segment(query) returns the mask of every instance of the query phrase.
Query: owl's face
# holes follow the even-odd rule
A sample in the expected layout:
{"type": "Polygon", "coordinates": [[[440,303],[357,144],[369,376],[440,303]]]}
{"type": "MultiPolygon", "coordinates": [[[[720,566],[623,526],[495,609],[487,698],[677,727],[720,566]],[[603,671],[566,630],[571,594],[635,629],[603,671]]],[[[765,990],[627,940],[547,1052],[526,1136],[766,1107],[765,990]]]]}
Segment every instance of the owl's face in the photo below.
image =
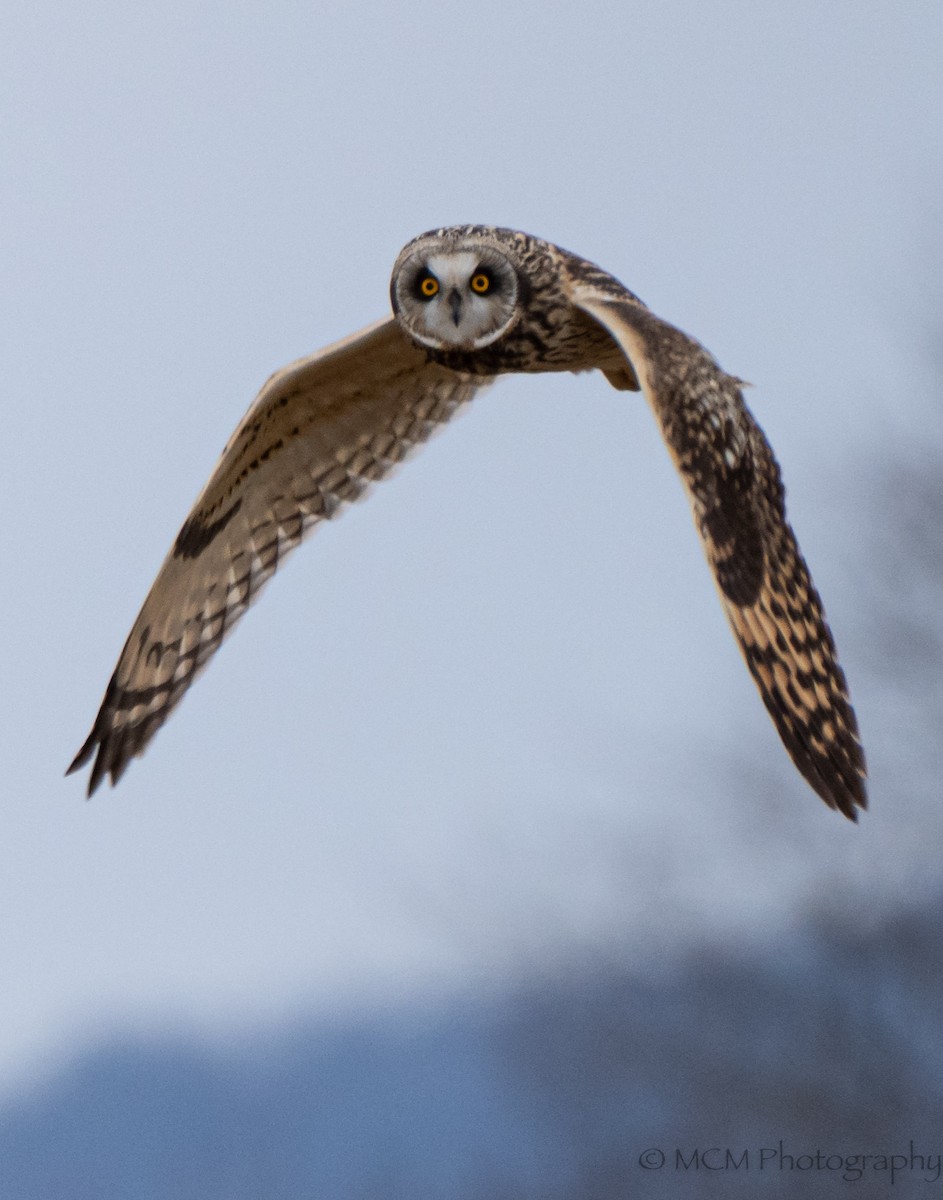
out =
{"type": "Polygon", "coordinates": [[[421,345],[437,350],[478,350],[493,343],[512,327],[518,315],[521,285],[518,273],[508,256],[495,246],[469,239],[462,240],[428,237],[406,246],[394,268],[391,284],[391,297],[394,313],[409,336],[421,345]]]}

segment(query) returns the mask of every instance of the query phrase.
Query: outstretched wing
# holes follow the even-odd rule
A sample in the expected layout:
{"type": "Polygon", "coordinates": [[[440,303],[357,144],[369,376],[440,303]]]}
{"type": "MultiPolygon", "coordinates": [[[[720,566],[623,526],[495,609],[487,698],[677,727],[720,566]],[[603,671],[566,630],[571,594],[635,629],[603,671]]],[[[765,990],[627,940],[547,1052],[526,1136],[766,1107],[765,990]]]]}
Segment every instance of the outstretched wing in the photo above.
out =
{"type": "Polygon", "coordinates": [[[68,770],[75,771],[96,755],[87,790],[90,796],[107,773],[115,784],[134,755],[140,754],[283,558],[320,521],[331,517],[399,462],[489,380],[434,365],[404,337],[392,317],[278,372],[268,381],[225,448],[216,469],[177,536],[125,644],[90,735],[68,770]]]}
{"type": "Polygon", "coordinates": [[[865,761],[844,677],[818,595],[785,514],[783,484],[772,449],[745,404],[737,380],[725,374],[701,345],[654,315],[609,278],[574,284],[573,302],[600,323],[617,342],[637,374],[689,494],[695,518],[731,626],[777,730],[800,772],[827,804],[855,820],[857,807],[866,808],[865,761]]]}

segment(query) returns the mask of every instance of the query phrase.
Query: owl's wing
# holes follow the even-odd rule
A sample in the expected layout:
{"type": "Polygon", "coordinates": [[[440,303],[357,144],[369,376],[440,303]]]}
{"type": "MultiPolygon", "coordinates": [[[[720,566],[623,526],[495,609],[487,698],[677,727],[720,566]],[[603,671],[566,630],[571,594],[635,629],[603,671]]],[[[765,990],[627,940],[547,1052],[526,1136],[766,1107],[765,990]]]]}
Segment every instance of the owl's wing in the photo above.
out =
{"type": "Polygon", "coordinates": [[[615,281],[574,285],[573,302],[607,329],[630,362],[655,413],[672,456],[686,486],[699,531],[732,629],[772,719],[797,768],[826,803],[854,821],[857,807],[866,808],[865,761],[845,681],[819,597],[786,517],[780,471],[770,445],[744,402],[738,380],[724,373],[703,347],[629,297],[617,293],[615,281]]]}
{"type": "Polygon", "coordinates": [[[267,382],[223,451],[221,459],[176,538],[126,642],[90,734],[68,770],[75,771],[96,755],[87,790],[90,796],[107,773],[115,784],[132,756],[140,754],[282,560],[320,520],[330,518],[400,461],[489,381],[487,377],[467,375],[430,363],[389,318],[278,372],[267,382]]]}

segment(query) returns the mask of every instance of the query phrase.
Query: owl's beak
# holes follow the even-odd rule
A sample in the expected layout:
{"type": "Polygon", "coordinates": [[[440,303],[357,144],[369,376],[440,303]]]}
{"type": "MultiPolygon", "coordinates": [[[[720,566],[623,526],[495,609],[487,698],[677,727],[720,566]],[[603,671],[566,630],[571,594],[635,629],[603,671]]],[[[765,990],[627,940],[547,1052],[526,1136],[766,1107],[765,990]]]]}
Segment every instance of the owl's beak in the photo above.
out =
{"type": "Polygon", "coordinates": [[[448,296],[448,301],[451,312],[454,326],[459,327],[462,303],[462,298],[457,288],[453,288],[448,296]]]}

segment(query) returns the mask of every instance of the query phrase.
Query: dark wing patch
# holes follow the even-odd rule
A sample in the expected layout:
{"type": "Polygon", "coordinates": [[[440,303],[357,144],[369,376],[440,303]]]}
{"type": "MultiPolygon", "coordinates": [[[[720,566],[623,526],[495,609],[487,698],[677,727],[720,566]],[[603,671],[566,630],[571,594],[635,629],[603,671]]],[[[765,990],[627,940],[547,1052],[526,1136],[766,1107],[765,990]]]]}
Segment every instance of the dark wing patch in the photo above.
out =
{"type": "Polygon", "coordinates": [[[75,771],[95,757],[89,781],[89,795],[107,774],[115,784],[134,755],[140,754],[284,558],[320,521],[330,518],[398,464],[490,380],[483,376],[472,377],[432,363],[405,339],[392,318],[278,373],[267,383],[228,444],[210,480],[184,524],[153,585],[122,652],[93,727],[68,771],[75,771]]]}
{"type": "Polygon", "coordinates": [[[576,290],[573,301],[602,324],[630,359],[688,491],[698,529],[734,634],[780,737],[801,773],[825,802],[854,821],[857,809],[866,807],[865,760],[846,684],[820,599],[785,514],[784,493],[779,468],[768,442],[743,401],[738,380],[726,375],[699,344],[658,318],[637,301],[620,296],[617,280],[591,290],[576,290]]]}
{"type": "Polygon", "coordinates": [[[739,454],[731,449],[732,440],[725,420],[723,429],[707,439],[706,444],[695,443],[687,457],[692,488],[703,498],[704,508],[701,518],[702,534],[713,548],[713,564],[718,585],[726,598],[741,607],[755,603],[763,583],[765,567],[763,539],[753,498],[756,480],[753,456],[749,444],[739,454]],[[732,463],[726,459],[731,454],[732,463]]]}
{"type": "Polygon", "coordinates": [[[236,499],[220,517],[207,523],[198,516],[194,516],[185,522],[174,544],[173,553],[176,558],[191,559],[198,557],[227,526],[240,510],[242,502],[241,497],[236,499]]]}

